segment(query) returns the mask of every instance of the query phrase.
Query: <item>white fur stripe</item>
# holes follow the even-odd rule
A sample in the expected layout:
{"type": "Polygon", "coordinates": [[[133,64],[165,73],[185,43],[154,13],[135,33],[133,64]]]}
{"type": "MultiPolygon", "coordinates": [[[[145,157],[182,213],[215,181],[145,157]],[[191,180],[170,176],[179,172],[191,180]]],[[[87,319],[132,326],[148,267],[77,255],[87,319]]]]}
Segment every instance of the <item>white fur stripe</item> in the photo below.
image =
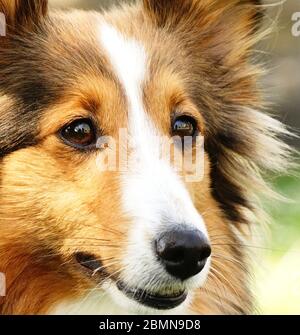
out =
{"type": "MultiPolygon", "coordinates": [[[[170,276],[156,259],[153,249],[153,243],[162,231],[172,228],[182,224],[189,226],[193,229],[198,229],[207,234],[206,228],[202,218],[197,211],[194,206],[189,193],[180,178],[175,172],[168,162],[159,157],[159,131],[153,123],[145,108],[143,101],[143,88],[147,79],[149,79],[148,66],[149,59],[144,46],[139,42],[124,36],[113,27],[105,23],[100,26],[100,42],[126,95],[128,106],[128,132],[131,141],[130,146],[129,169],[122,177],[123,208],[125,213],[133,222],[132,228],[128,238],[128,250],[124,256],[123,263],[124,270],[121,275],[123,281],[135,287],[145,288],[152,281],[154,275],[159,287],[173,283],[175,291],[182,288],[182,282],[170,276]]],[[[203,272],[186,282],[186,287],[193,288],[202,284],[207,276],[209,263],[203,272]]],[[[119,292],[114,290],[111,294],[120,304],[122,300],[119,292]]],[[[126,299],[125,306],[130,303],[126,299]]],[[[156,287],[149,287],[150,291],[156,287]]]]}

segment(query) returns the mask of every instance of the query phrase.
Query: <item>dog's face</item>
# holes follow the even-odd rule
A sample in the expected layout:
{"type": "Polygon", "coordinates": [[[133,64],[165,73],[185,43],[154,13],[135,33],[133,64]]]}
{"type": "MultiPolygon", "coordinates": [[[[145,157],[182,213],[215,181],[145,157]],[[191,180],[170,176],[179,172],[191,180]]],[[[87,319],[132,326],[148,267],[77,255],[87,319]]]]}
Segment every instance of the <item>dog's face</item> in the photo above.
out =
{"type": "Polygon", "coordinates": [[[105,15],[77,12],[47,14],[47,1],[1,1],[0,8],[7,16],[9,35],[1,40],[0,55],[1,203],[0,208],[1,254],[0,271],[7,273],[8,293],[2,304],[3,312],[48,313],[59,303],[88,296],[90,291],[101,300],[110,299],[111,303],[130,312],[186,311],[191,304],[196,312],[247,312],[250,307],[248,290],[245,281],[244,258],[232,226],[247,222],[247,213],[253,209],[246,194],[249,183],[245,177],[245,167],[253,179],[255,169],[245,162],[260,163],[262,148],[253,136],[269,136],[261,125],[264,116],[251,110],[260,104],[256,88],[256,68],[249,65],[248,52],[254,42],[259,12],[257,1],[214,1],[210,0],[156,1],[146,0],[132,7],[121,9],[105,15]],[[190,138],[188,149],[193,163],[178,170],[167,160],[158,155],[158,142],[162,137],[172,144],[171,157],[181,157],[180,145],[190,138]],[[225,290],[223,305],[219,301],[222,290],[216,291],[219,284],[225,290]],[[204,151],[197,162],[197,155],[203,147],[199,138],[204,138],[204,151]],[[201,178],[193,178],[199,165],[201,178]],[[11,297],[23,297],[12,302],[11,297]]]}

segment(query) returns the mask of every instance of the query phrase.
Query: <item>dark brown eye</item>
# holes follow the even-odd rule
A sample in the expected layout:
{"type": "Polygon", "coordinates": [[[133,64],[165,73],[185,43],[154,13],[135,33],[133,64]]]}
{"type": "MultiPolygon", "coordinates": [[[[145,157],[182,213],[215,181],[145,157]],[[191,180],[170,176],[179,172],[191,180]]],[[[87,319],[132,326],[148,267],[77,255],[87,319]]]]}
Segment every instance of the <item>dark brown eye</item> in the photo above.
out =
{"type": "Polygon", "coordinates": [[[96,131],[92,121],[89,119],[80,119],[73,122],[65,127],[61,130],[60,134],[62,138],[67,144],[80,149],[84,149],[96,143],[96,131]]]}
{"type": "Polygon", "coordinates": [[[197,123],[195,119],[189,116],[181,116],[176,118],[173,122],[172,127],[172,132],[173,136],[178,136],[183,137],[192,136],[192,137],[196,135],[198,129],[197,128],[197,123]]]}

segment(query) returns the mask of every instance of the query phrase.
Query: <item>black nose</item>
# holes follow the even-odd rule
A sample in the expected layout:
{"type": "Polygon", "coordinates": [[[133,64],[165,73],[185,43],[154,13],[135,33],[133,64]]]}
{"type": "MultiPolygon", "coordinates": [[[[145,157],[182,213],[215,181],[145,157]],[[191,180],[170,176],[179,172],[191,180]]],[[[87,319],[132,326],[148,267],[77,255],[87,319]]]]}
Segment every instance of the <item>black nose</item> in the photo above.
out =
{"type": "Polygon", "coordinates": [[[202,271],[206,263],[207,259],[211,254],[211,249],[208,240],[202,232],[197,230],[183,230],[176,230],[167,232],[161,235],[155,244],[156,249],[156,253],[168,272],[172,275],[182,280],[185,280],[197,274],[202,271]]]}

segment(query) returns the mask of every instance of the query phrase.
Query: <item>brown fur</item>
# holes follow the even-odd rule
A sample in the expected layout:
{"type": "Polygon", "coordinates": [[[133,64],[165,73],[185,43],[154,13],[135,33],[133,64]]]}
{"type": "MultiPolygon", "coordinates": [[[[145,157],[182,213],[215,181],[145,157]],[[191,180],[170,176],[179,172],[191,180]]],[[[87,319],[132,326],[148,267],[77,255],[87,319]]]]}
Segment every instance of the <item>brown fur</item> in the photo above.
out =
{"type": "MultiPolygon", "coordinates": [[[[90,116],[100,125],[104,134],[116,136],[118,129],[127,125],[127,103],[121,88],[98,44],[95,27],[100,14],[78,12],[47,14],[47,1],[0,1],[0,10],[8,16],[8,36],[0,41],[0,237],[0,271],[7,275],[7,296],[0,299],[0,314],[43,314],[63,299],[80,296],[106,276],[105,272],[95,279],[89,278],[74,260],[75,251],[86,251],[98,255],[108,274],[112,274],[120,268],[122,250],[126,244],[126,235],[131,223],[120,208],[119,179],[118,173],[100,173],[95,166],[95,153],[80,153],[62,143],[56,135],[60,128],[77,117],[90,116]]],[[[256,111],[261,108],[261,99],[257,84],[258,67],[250,64],[251,49],[258,39],[261,10],[258,1],[228,0],[145,0],[135,5],[104,14],[104,18],[114,24],[126,35],[143,40],[151,57],[151,79],[144,89],[144,99],[147,111],[162,133],[168,135],[170,127],[170,111],[176,107],[185,108],[199,121],[206,143],[206,173],[203,182],[187,185],[196,207],[204,217],[212,242],[212,270],[206,285],[197,293],[191,311],[197,313],[221,314],[252,313],[253,302],[248,285],[248,267],[243,246],[233,231],[232,226],[242,230],[241,225],[253,223],[261,211],[257,193],[268,188],[260,174],[265,170],[284,170],[288,148],[276,138],[286,132],[280,123],[256,111]]]]}

